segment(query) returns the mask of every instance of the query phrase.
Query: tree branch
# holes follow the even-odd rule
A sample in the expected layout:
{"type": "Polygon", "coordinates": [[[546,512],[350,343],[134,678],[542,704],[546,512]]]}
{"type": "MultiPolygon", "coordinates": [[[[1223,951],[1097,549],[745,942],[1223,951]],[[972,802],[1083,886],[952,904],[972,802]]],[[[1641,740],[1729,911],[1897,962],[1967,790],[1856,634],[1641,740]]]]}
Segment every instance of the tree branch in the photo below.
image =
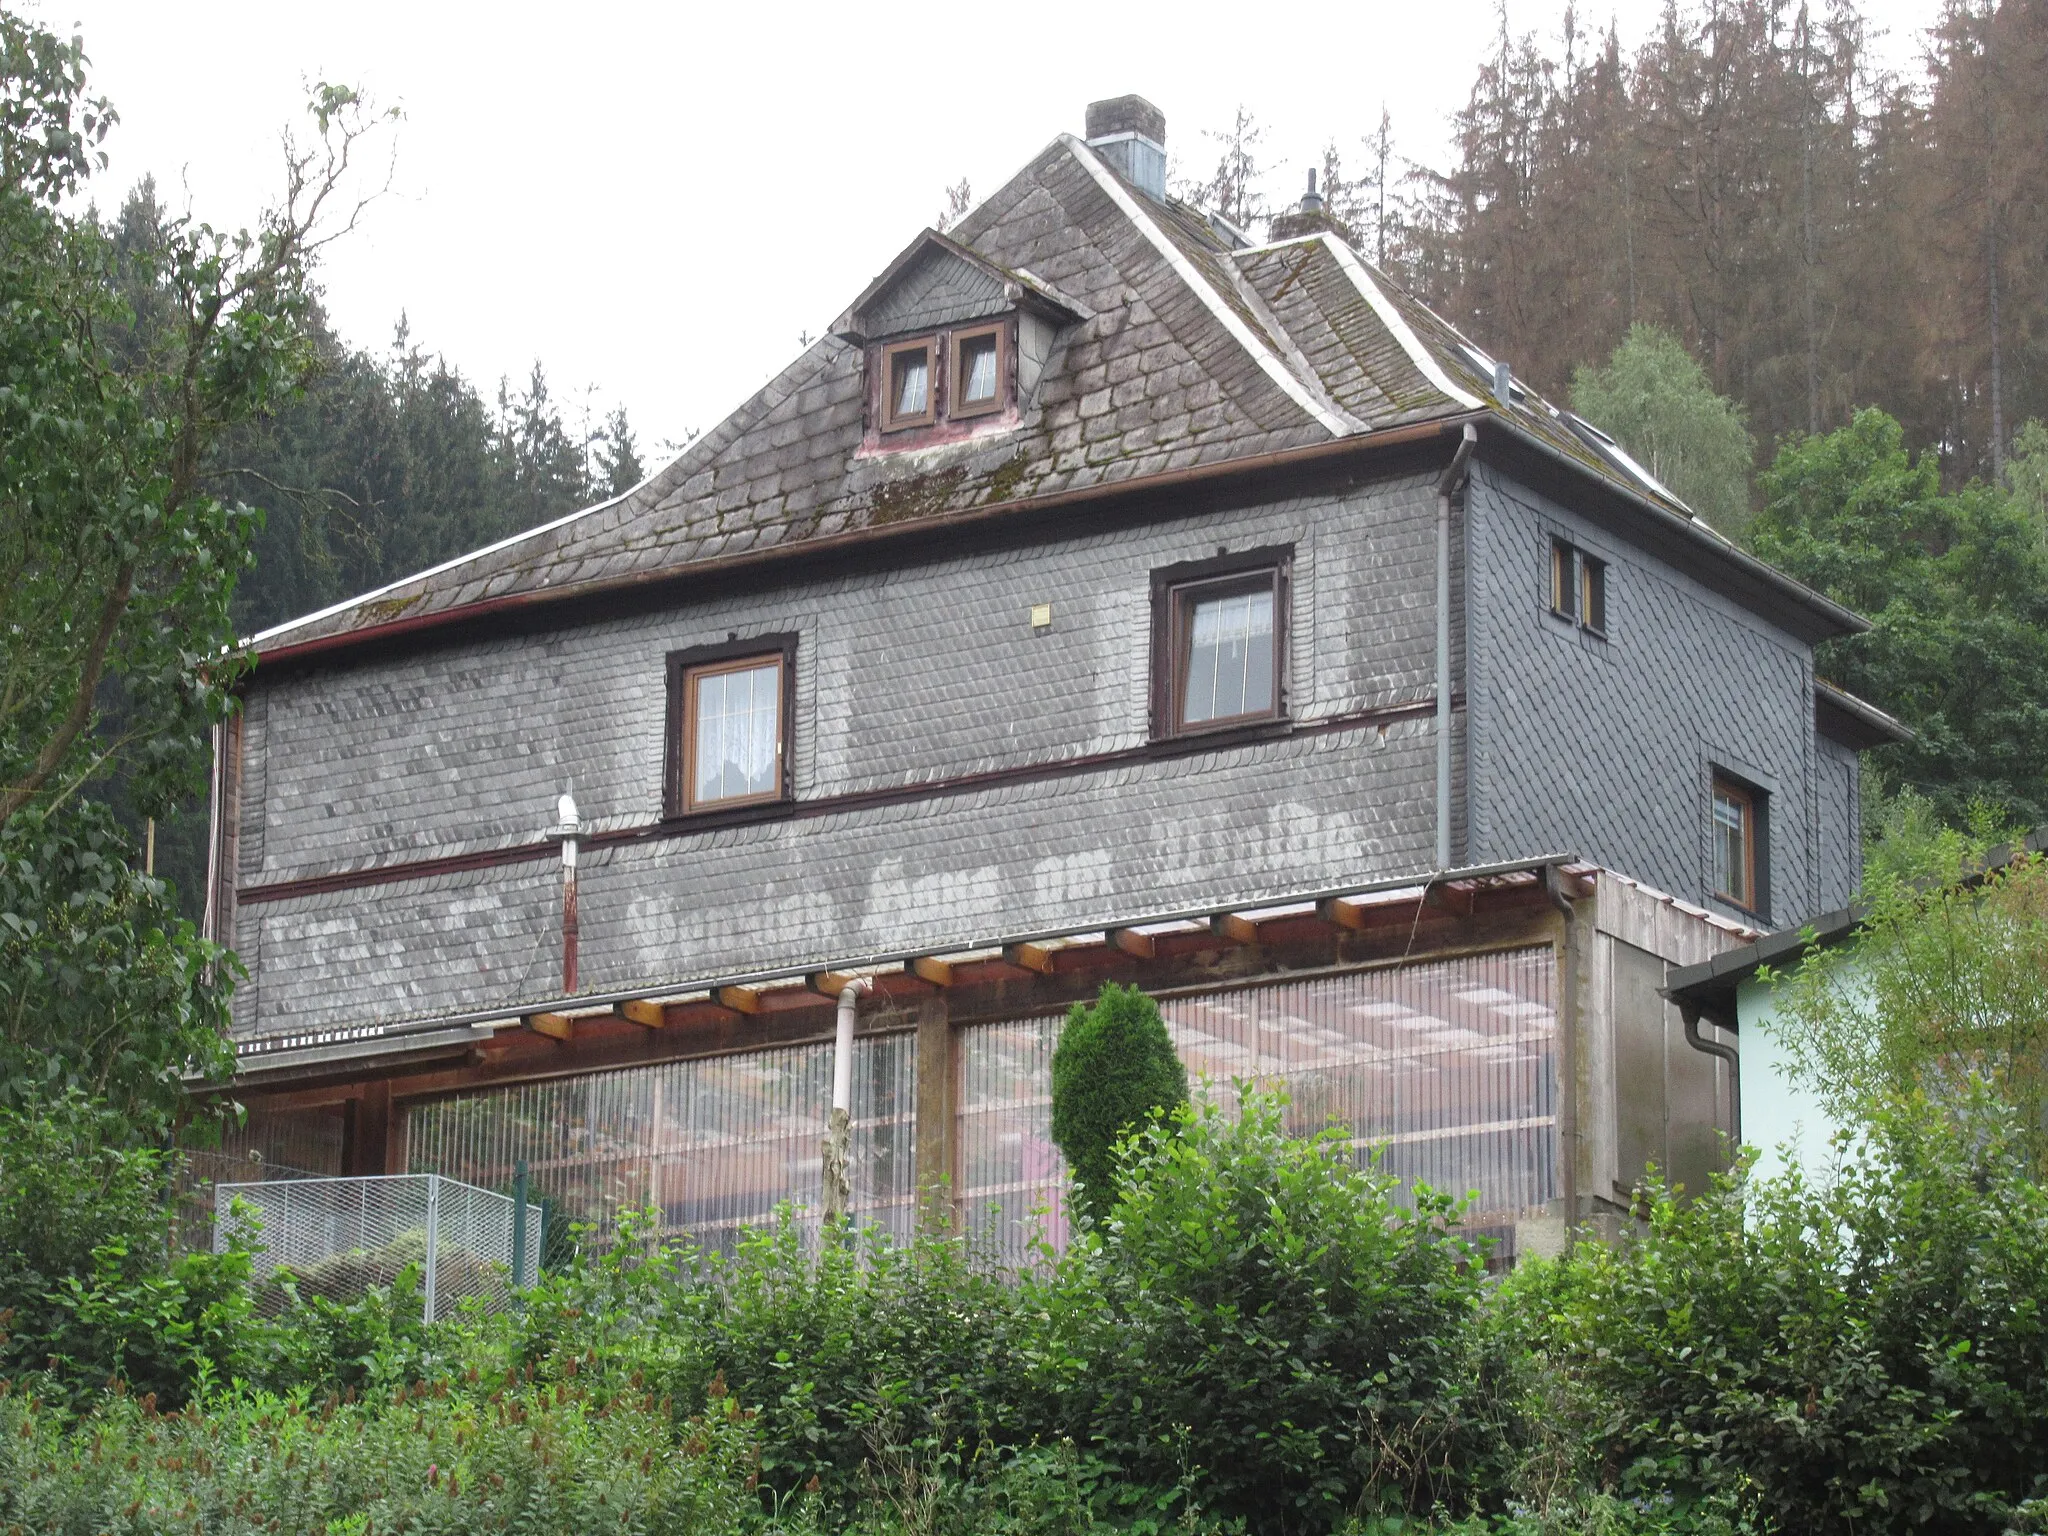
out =
{"type": "Polygon", "coordinates": [[[0,791],[0,824],[4,824],[36,795],[57,770],[91,720],[95,696],[104,671],[107,654],[132,594],[135,569],[132,561],[122,566],[115,584],[103,604],[98,628],[82,662],[78,689],[65,719],[45,744],[22,782],[0,791]]]}

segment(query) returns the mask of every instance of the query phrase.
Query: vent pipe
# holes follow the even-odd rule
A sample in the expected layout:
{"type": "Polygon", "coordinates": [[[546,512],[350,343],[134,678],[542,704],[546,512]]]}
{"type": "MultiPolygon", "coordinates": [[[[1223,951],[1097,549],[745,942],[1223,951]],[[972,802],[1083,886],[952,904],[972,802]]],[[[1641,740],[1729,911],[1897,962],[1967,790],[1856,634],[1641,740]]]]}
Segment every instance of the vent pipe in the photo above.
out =
{"type": "Polygon", "coordinates": [[[1435,863],[1439,872],[1452,867],[1452,761],[1451,738],[1452,713],[1451,590],[1450,571],[1452,498],[1465,479],[1477,440],[1476,426],[1467,423],[1452,461],[1437,484],[1436,617],[1436,721],[1437,817],[1435,863]]]}
{"type": "Polygon", "coordinates": [[[1126,180],[1156,201],[1166,200],[1165,116],[1158,107],[1136,94],[1090,103],[1085,114],[1086,144],[1126,180]]]}

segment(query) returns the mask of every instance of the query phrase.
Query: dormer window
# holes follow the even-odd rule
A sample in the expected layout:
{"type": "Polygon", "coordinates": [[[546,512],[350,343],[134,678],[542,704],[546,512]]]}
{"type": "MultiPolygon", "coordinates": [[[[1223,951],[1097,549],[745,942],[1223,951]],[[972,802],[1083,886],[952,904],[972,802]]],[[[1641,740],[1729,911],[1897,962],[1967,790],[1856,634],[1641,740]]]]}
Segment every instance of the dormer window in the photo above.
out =
{"type": "Polygon", "coordinates": [[[884,388],[882,403],[882,430],[893,431],[915,426],[929,426],[936,420],[936,393],[933,382],[937,337],[928,337],[889,345],[883,350],[884,388]]]}
{"type": "Polygon", "coordinates": [[[886,344],[875,355],[880,371],[877,405],[880,430],[883,434],[994,415],[1010,405],[1010,373],[1011,329],[1007,318],[886,344]]]}
{"type": "Polygon", "coordinates": [[[972,329],[959,329],[951,333],[954,360],[952,397],[949,415],[954,418],[976,416],[999,410],[1003,407],[1004,350],[1005,326],[999,324],[972,329]]]}

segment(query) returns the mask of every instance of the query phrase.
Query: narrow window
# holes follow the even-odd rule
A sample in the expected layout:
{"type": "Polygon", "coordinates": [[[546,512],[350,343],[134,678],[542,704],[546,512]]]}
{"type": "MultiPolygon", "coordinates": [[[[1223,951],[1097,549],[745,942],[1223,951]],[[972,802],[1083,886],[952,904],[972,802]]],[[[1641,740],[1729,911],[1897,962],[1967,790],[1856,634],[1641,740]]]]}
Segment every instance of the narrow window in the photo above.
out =
{"type": "Polygon", "coordinates": [[[1570,544],[1560,539],[1553,539],[1551,543],[1551,609],[1554,614],[1570,619],[1577,619],[1576,552],[1570,544]]]}
{"type": "Polygon", "coordinates": [[[1714,778],[1712,793],[1712,835],[1714,895],[1751,911],[1758,910],[1756,882],[1758,818],[1755,793],[1718,775],[1714,778]]]}
{"type": "Polygon", "coordinates": [[[1286,551],[1270,549],[1234,559],[1227,557],[1155,573],[1155,732],[1167,737],[1282,719],[1284,715],[1282,663],[1285,653],[1286,609],[1286,551]]]}
{"type": "Polygon", "coordinates": [[[764,651],[760,641],[674,653],[670,658],[671,743],[667,806],[669,815],[686,815],[780,800],[786,797],[789,665],[794,645],[790,637],[777,637],[778,646],[764,651]]]}
{"type": "Polygon", "coordinates": [[[955,418],[984,414],[1001,409],[1004,403],[1004,330],[1000,325],[953,332],[951,341],[954,364],[948,415],[955,418]]]}
{"type": "Polygon", "coordinates": [[[1579,619],[1584,628],[1595,633],[1605,633],[1605,563],[1582,554],[1579,558],[1580,574],[1579,619]]]}
{"type": "Polygon", "coordinates": [[[936,418],[936,402],[932,376],[935,347],[934,339],[928,337],[913,341],[898,343],[884,349],[881,408],[882,431],[892,431],[916,425],[930,425],[936,418]]]}
{"type": "Polygon", "coordinates": [[[1550,540],[1549,607],[1553,615],[1578,625],[1592,634],[1604,637],[1606,629],[1606,564],[1561,538],[1550,540]]]}

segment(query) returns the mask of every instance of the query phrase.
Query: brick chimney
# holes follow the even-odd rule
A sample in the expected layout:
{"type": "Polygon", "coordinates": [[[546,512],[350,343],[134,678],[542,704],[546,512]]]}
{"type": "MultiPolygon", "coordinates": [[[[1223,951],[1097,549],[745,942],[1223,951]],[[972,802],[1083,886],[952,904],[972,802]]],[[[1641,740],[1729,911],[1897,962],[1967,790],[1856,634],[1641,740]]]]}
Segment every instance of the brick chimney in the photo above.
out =
{"type": "Polygon", "coordinates": [[[1161,110],[1139,95],[1129,95],[1088,104],[1085,112],[1086,143],[1123,177],[1155,200],[1165,200],[1165,119],[1161,110]]]}

